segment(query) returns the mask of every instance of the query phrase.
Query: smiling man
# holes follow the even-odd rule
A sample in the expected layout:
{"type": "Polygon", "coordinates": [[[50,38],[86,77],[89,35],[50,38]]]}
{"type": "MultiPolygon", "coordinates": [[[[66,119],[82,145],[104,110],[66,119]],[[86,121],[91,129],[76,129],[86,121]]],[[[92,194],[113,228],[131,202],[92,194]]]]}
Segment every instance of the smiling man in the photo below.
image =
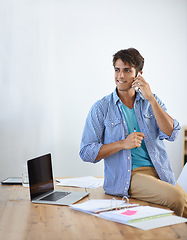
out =
{"type": "Polygon", "coordinates": [[[81,143],[80,156],[84,162],[88,162],[97,163],[104,158],[105,170],[104,190],[106,194],[121,196],[128,196],[142,200],[166,206],[174,211],[177,215],[187,217],[187,196],[183,189],[176,183],[175,177],[171,167],[171,164],[166,151],[163,140],[174,141],[180,129],[178,121],[169,116],[166,111],[166,107],[158,97],[152,93],[149,85],[143,77],[143,73],[144,59],[136,49],[131,48],[118,51],[113,57],[113,64],[115,72],[115,78],[116,88],[113,93],[96,102],[92,107],[87,117],[81,143]]]}

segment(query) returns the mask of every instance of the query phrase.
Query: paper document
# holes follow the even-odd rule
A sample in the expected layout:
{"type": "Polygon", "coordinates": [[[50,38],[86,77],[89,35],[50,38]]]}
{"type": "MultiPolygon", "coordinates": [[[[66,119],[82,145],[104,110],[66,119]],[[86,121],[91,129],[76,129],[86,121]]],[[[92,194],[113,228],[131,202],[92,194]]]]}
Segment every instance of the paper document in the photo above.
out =
{"type": "Polygon", "coordinates": [[[124,223],[127,225],[138,228],[144,230],[148,230],[157,228],[164,227],[176,224],[187,222],[187,219],[178,216],[172,215],[167,216],[163,215],[163,217],[155,218],[146,220],[127,223],[124,223]]]}
{"type": "Polygon", "coordinates": [[[148,218],[151,219],[156,216],[160,216],[164,214],[172,214],[173,212],[173,211],[160,208],[158,208],[147,206],[139,206],[131,209],[129,209],[123,210],[125,209],[115,211],[105,212],[100,214],[101,217],[109,219],[114,221],[116,220],[121,222],[122,223],[131,222],[137,220],[135,221],[142,219],[144,220],[148,218]]]}
{"type": "Polygon", "coordinates": [[[104,179],[102,178],[96,178],[92,176],[88,176],[84,177],[72,178],[62,179],[58,179],[55,181],[60,182],[56,185],[67,186],[77,187],[86,188],[97,188],[103,185],[104,179]]]}
{"type": "Polygon", "coordinates": [[[156,228],[163,227],[175,224],[187,222],[187,218],[180,217],[173,215],[173,211],[161,208],[154,207],[148,206],[136,206],[139,204],[134,204],[136,205],[125,203],[124,201],[111,199],[112,200],[105,200],[93,199],[80,204],[76,204],[69,206],[73,209],[94,215],[95,216],[99,217],[120,223],[124,224],[144,230],[148,230],[156,228]],[[126,207],[119,210],[106,210],[107,208],[111,209],[111,207],[116,206],[118,207],[123,205],[126,207]],[[107,211],[100,211],[104,209],[107,211]]]}
{"type": "Polygon", "coordinates": [[[158,208],[147,206],[141,206],[137,207],[133,207],[132,209],[126,210],[120,210],[108,212],[100,213],[100,217],[110,220],[125,224],[134,227],[139,228],[143,230],[148,230],[157,228],[171,225],[180,223],[187,222],[187,218],[177,217],[179,216],[172,215],[173,211],[160,208],[158,208]]]}

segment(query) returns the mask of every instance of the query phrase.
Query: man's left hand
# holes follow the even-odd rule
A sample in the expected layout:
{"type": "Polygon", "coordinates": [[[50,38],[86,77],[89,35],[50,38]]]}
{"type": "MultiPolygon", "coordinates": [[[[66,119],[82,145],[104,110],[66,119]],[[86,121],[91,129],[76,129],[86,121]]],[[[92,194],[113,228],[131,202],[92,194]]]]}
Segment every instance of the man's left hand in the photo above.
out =
{"type": "Polygon", "coordinates": [[[149,85],[142,76],[143,75],[138,75],[140,76],[137,76],[132,84],[132,87],[138,87],[140,89],[143,96],[145,98],[149,101],[151,101],[154,97],[152,93],[149,85]]]}

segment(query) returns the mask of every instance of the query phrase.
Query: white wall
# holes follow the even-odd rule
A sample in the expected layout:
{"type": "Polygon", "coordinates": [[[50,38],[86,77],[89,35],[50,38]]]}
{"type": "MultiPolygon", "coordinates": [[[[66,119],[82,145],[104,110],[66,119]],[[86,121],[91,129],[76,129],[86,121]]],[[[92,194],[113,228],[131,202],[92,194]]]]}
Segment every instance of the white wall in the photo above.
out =
{"type": "MultiPolygon", "coordinates": [[[[10,176],[20,176],[23,162],[36,156],[51,152],[53,157],[54,176],[83,176],[88,175],[103,176],[103,162],[96,164],[83,163],[78,155],[80,142],[86,116],[92,104],[97,100],[113,91],[115,87],[112,63],[112,55],[118,50],[130,47],[136,47],[145,58],[144,78],[149,82],[152,89],[165,103],[169,113],[180,121],[181,125],[187,124],[186,104],[187,96],[186,92],[187,88],[186,74],[187,56],[187,0],[181,0],[133,0],[129,1],[121,0],[49,0],[0,0],[0,108],[1,112],[0,119],[0,180],[10,176]]],[[[171,159],[175,174],[179,175],[181,168],[181,134],[175,143],[167,143],[168,152],[171,159]]]]}

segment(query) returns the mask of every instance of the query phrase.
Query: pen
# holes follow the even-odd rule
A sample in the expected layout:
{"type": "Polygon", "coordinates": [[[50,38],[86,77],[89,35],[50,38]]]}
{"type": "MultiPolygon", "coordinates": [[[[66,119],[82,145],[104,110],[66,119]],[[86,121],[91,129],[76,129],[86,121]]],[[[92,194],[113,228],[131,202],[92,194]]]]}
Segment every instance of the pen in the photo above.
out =
{"type": "Polygon", "coordinates": [[[59,179],[58,181],[57,179],[56,182],[60,183],[59,179]]]}
{"type": "Polygon", "coordinates": [[[101,209],[99,209],[93,212],[96,214],[100,213],[114,210],[118,210],[128,208],[126,209],[139,206],[139,204],[134,204],[130,203],[132,204],[128,204],[117,207],[113,207],[101,209]]]}
{"type": "MultiPolygon", "coordinates": [[[[136,132],[136,127],[134,127],[134,132],[136,132]]],[[[136,149],[137,151],[137,146],[136,149]]]]}

